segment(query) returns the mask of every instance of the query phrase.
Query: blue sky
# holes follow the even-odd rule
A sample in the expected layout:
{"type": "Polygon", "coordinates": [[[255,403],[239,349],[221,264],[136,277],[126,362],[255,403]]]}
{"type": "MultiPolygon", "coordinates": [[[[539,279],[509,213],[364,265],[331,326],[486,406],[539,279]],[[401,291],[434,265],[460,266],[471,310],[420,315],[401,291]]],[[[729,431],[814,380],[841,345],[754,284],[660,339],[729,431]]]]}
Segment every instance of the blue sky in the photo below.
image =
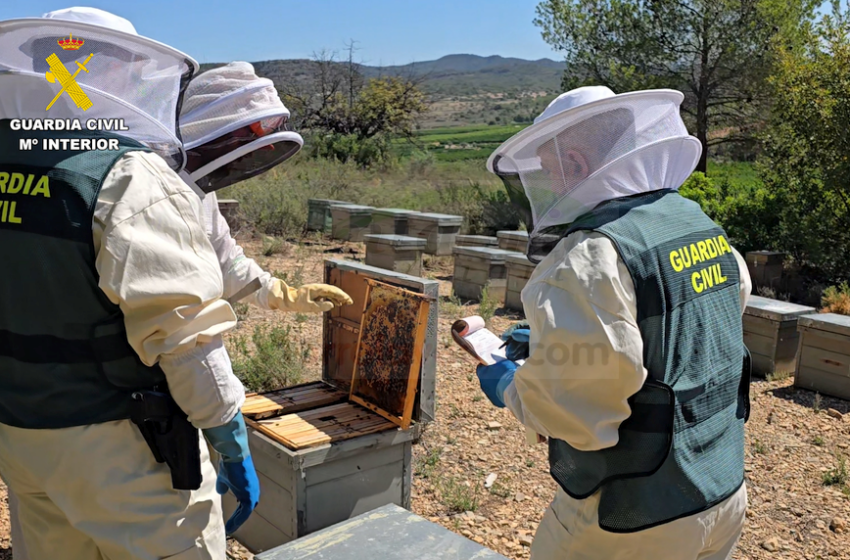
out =
{"type": "Polygon", "coordinates": [[[256,61],[283,58],[309,58],[313,52],[325,48],[342,52],[350,39],[357,41],[355,58],[369,65],[389,65],[431,60],[450,54],[502,55],[528,59],[548,58],[561,59],[542,39],[539,28],[533,25],[537,0],[432,0],[425,2],[410,0],[261,0],[257,1],[177,0],[116,1],[88,0],[4,0],[0,5],[0,19],[39,16],[45,12],[77,5],[100,8],[128,18],[140,33],[184,51],[200,62],[256,61]]]}

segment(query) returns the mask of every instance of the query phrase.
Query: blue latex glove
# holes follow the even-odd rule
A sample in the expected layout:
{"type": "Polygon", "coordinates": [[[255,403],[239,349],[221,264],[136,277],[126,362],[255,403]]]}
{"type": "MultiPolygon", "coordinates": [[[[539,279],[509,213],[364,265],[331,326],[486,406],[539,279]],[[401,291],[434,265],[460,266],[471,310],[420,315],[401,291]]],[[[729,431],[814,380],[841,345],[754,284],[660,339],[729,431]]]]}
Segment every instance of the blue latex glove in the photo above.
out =
{"type": "Polygon", "coordinates": [[[259,480],[251,457],[243,415],[239,412],[229,424],[214,428],[203,430],[204,435],[211,445],[221,456],[219,472],[216,484],[216,491],[223,496],[229,489],[233,493],[239,504],[237,508],[225,525],[226,533],[228,537],[246,521],[258,504],[260,495],[259,480]]]}
{"type": "Polygon", "coordinates": [[[484,393],[493,405],[500,408],[505,408],[503,397],[504,392],[513,379],[517,368],[517,364],[509,360],[504,360],[488,366],[479,365],[476,371],[481,388],[484,393]]]}
{"type": "Polygon", "coordinates": [[[529,356],[529,345],[530,331],[529,324],[524,321],[519,323],[514,324],[501,335],[501,339],[507,342],[506,347],[506,356],[509,360],[516,361],[522,359],[527,359],[529,356]]]}

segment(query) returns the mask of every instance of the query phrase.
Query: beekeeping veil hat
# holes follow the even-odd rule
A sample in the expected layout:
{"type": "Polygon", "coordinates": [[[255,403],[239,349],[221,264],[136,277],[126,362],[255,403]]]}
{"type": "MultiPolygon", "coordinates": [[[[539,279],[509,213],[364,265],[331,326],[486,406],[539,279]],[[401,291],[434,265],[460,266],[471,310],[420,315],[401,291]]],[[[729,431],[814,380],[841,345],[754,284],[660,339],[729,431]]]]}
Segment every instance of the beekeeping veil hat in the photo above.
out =
{"type": "Polygon", "coordinates": [[[205,193],[213,192],[262,173],[295,155],[303,145],[302,136],[288,129],[290,112],[283,103],[272,81],[257,76],[252,65],[246,62],[234,62],[200,74],[189,84],[181,116],[181,131],[188,159],[186,170],[197,187],[205,193]]]}
{"type": "Polygon", "coordinates": [[[179,133],[178,118],[183,92],[199,66],[191,57],[166,45],[139,35],[128,20],[99,9],[83,7],[74,7],[47,13],[39,18],[26,18],[0,21],[0,119],[29,118],[80,119],[84,123],[89,119],[122,119],[129,130],[120,133],[145,144],[163,157],[172,169],[182,169],[185,158],[179,133]],[[63,92],[62,77],[64,73],[70,74],[85,96],[75,101],[67,90],[63,92]]]}
{"type": "Polygon", "coordinates": [[[536,247],[560,238],[552,235],[604,201],[662,189],[678,189],[694,170],[702,150],[700,142],[688,133],[678,111],[684,95],[676,90],[648,90],[617,95],[607,87],[593,86],[575,89],[559,96],[536,118],[533,124],[505,141],[488,159],[487,168],[503,180],[513,203],[517,206],[530,230],[528,258],[538,263],[542,256],[536,247]]]}

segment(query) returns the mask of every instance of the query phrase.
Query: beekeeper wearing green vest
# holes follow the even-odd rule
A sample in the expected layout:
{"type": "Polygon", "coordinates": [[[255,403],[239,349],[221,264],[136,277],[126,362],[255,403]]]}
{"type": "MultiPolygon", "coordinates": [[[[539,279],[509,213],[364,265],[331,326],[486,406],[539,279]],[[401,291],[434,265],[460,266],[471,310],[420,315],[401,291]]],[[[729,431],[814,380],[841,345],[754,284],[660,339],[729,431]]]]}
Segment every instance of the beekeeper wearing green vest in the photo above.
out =
{"type": "Polygon", "coordinates": [[[0,197],[7,212],[0,214],[0,257],[7,267],[0,281],[0,475],[17,497],[21,533],[29,559],[225,559],[225,536],[243,523],[259,502],[259,487],[240,410],[245,390],[233,374],[221,336],[237,322],[232,307],[222,299],[223,281],[217,257],[204,231],[201,201],[176,173],[186,161],[176,122],[183,92],[199,65],[184,53],[137,34],[131,22],[102,10],[72,7],[35,18],[0,21],[0,197]],[[47,119],[63,123],[121,119],[119,134],[95,130],[30,130],[47,119]],[[229,519],[223,520],[219,493],[233,492],[240,506],[229,519]],[[118,149],[75,150],[73,142],[117,144],[118,149]],[[218,476],[210,462],[207,443],[222,456],[218,476]],[[63,148],[42,148],[62,140],[63,148]]]}
{"type": "Polygon", "coordinates": [[[477,368],[481,387],[494,405],[508,408],[526,427],[548,438],[550,471],[559,488],[536,533],[531,550],[531,560],[659,560],[720,560],[730,558],[743,527],[747,501],[744,483],[744,424],[749,414],[749,359],[743,341],[741,316],[752,286],[745,264],[722,228],[676,191],[695,169],[702,145],[688,133],[678,110],[684,95],[670,90],[641,91],[616,95],[606,87],[584,87],[562,94],[527,128],[505,142],[488,159],[488,170],[501,177],[529,227],[528,257],[537,265],[521,295],[528,323],[507,335],[509,360],[477,368]]]}

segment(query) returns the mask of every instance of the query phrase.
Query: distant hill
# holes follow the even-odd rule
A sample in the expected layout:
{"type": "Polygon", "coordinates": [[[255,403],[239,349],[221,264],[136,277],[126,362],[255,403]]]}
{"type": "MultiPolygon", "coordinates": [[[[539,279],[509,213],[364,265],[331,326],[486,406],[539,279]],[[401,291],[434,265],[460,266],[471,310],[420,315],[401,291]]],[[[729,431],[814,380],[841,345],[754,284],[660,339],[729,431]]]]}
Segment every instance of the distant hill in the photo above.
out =
{"type": "MultiPolygon", "coordinates": [[[[396,75],[421,78],[423,90],[428,94],[433,107],[422,124],[429,127],[474,124],[521,122],[531,120],[560,89],[560,84],[565,68],[564,63],[544,58],[534,61],[496,56],[486,57],[464,54],[443,56],[438,60],[383,67],[358,65],[360,72],[368,78],[384,75],[396,75]]],[[[258,75],[270,78],[277,84],[306,85],[312,77],[313,62],[304,58],[252,62],[258,75]]],[[[222,65],[221,63],[201,64],[201,72],[222,65]]]]}

